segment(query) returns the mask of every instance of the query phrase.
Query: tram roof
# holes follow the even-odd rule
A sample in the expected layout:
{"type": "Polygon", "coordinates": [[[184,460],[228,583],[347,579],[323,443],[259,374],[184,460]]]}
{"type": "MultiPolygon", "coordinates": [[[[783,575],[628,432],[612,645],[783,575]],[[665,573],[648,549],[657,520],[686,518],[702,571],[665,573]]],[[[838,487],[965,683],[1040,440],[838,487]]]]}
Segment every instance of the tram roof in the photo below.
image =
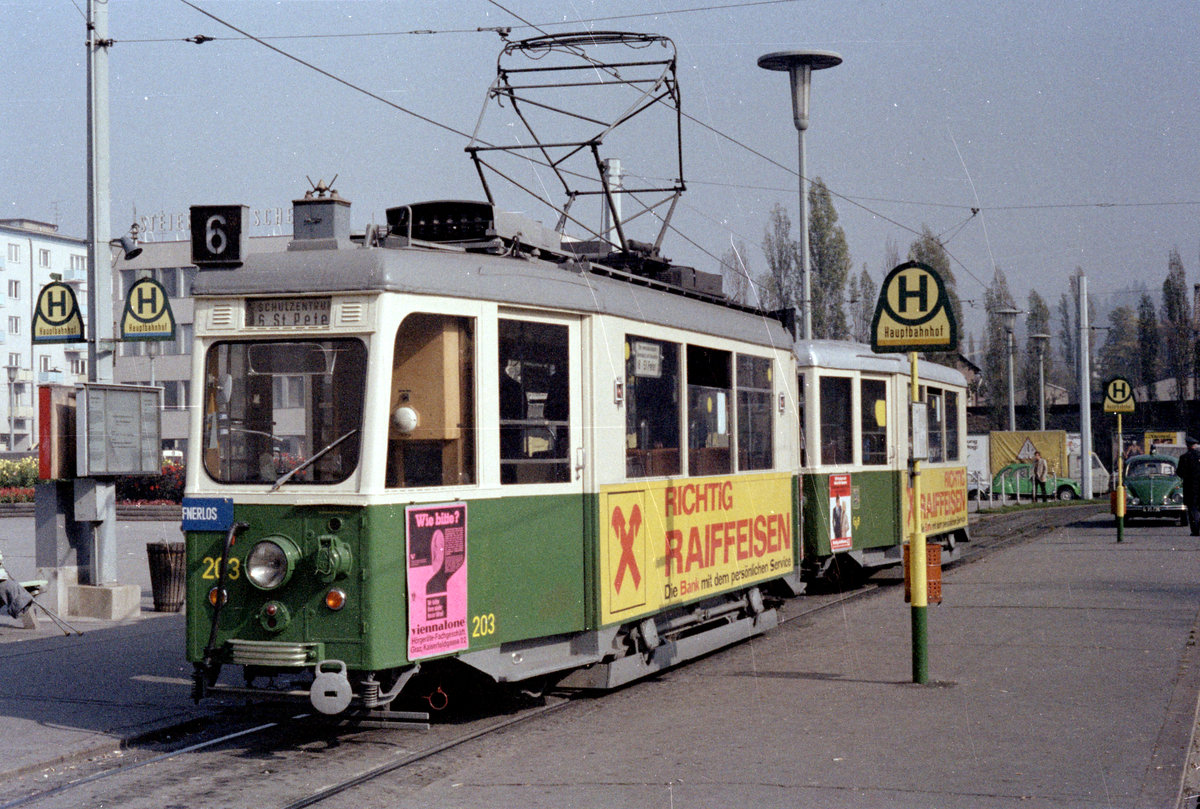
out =
{"type": "Polygon", "coordinates": [[[500,256],[482,253],[412,248],[354,247],[338,249],[306,249],[277,253],[251,254],[238,269],[205,270],[199,273],[193,287],[193,295],[257,295],[379,291],[495,301],[502,304],[549,308],[623,317],[643,323],[673,327],[778,348],[790,348],[793,339],[780,322],[767,315],[674,293],[659,287],[587,271],[584,263],[559,264],[542,260],[500,256]]]}
{"type": "MultiPolygon", "coordinates": [[[[894,374],[907,374],[911,370],[907,354],[884,354],[874,353],[869,345],[854,342],[827,340],[801,341],[795,343],[795,352],[800,368],[817,367],[827,369],[850,370],[894,374]]],[[[955,368],[928,361],[919,362],[918,373],[921,380],[965,387],[966,380],[963,374],[955,368]]]]}

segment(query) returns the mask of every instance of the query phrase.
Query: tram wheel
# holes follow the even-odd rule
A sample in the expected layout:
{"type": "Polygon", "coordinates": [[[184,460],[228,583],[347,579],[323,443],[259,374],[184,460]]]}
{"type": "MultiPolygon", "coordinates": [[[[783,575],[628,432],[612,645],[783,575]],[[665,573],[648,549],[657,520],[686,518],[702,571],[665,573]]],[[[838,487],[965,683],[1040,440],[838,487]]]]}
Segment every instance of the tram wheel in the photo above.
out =
{"type": "Polygon", "coordinates": [[[838,590],[846,590],[858,588],[866,577],[866,571],[858,564],[846,556],[835,555],[831,560],[824,573],[824,577],[831,586],[838,590]]]}

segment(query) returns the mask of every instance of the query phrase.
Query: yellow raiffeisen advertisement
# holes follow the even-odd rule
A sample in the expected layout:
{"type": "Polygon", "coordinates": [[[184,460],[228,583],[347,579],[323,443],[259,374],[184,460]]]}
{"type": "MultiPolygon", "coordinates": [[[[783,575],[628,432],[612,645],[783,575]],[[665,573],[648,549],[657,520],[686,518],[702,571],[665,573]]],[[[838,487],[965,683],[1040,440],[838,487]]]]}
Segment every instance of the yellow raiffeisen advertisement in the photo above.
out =
{"type": "MultiPolygon", "coordinates": [[[[966,488],[966,467],[939,468],[922,467],[920,475],[921,483],[922,531],[928,535],[939,534],[967,527],[968,523],[966,488]]],[[[912,514],[912,491],[906,474],[904,509],[906,533],[914,529],[912,514]]]]}
{"type": "Polygon", "coordinates": [[[613,485],[600,488],[600,586],[602,623],[622,621],[734,587],[785,575],[793,569],[792,484],[788,474],[764,474],[613,485]]]}

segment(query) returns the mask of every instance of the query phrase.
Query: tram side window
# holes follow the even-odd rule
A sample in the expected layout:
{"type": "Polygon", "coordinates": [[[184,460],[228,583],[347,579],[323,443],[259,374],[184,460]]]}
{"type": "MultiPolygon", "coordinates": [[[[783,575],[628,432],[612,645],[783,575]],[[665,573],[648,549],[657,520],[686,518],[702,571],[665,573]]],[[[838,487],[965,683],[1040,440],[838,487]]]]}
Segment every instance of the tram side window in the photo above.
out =
{"type": "Polygon", "coordinates": [[[958,392],[946,390],[944,394],[945,422],[946,426],[945,451],[947,461],[956,461],[960,460],[959,434],[958,392]]]}
{"type": "Polygon", "coordinates": [[[468,318],[415,312],[406,317],[397,331],[394,344],[386,477],[386,485],[391,488],[461,485],[475,483],[474,321],[468,318]]]}
{"type": "Polygon", "coordinates": [[[693,476],[726,474],[732,471],[730,409],[732,386],[730,352],[689,345],[687,349],[688,429],[688,474],[693,476]]]}
{"type": "Polygon", "coordinates": [[[678,475],[680,471],[680,372],[678,344],[629,335],[626,339],[626,473],[629,478],[678,475]]]}
{"type": "Polygon", "coordinates": [[[742,470],[754,470],[769,469],[773,467],[773,427],[771,401],[772,397],[772,365],[770,359],[743,355],[737,355],[737,368],[738,468],[742,470]]]}
{"type": "Polygon", "coordinates": [[[943,431],[945,418],[943,407],[944,402],[941,389],[935,388],[926,388],[927,417],[928,421],[928,438],[929,462],[943,462],[945,458],[943,442],[943,431]]]}
{"type": "Polygon", "coordinates": [[[824,465],[844,465],[852,462],[852,418],[851,379],[842,377],[822,376],[819,382],[820,406],[820,462],[824,465]]]}
{"type": "Polygon", "coordinates": [[[862,461],[863,465],[885,465],[887,461],[887,407],[886,382],[882,380],[862,379],[860,386],[862,461]]]}
{"type": "Polygon", "coordinates": [[[566,326],[534,322],[502,319],[499,324],[500,438],[501,447],[500,470],[502,484],[565,482],[569,480],[569,359],[568,330],[566,326]]]}

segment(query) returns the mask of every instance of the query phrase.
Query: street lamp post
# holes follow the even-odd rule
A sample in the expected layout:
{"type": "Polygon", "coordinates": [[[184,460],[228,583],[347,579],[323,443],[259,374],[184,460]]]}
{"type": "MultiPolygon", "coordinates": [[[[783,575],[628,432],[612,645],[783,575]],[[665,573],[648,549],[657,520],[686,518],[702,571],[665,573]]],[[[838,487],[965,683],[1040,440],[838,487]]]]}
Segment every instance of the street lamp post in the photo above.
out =
{"type": "Polygon", "coordinates": [[[804,143],[804,133],[809,123],[809,102],[812,71],[838,66],[843,60],[840,54],[824,51],[791,50],[771,53],[759,57],[757,64],[764,69],[788,72],[790,77],[794,124],[798,134],[800,241],[800,252],[803,306],[803,336],[805,340],[812,340],[812,302],[809,251],[809,228],[805,188],[806,172],[806,161],[804,143]]]}
{"type": "Polygon", "coordinates": [[[8,448],[10,452],[15,452],[15,384],[19,370],[19,366],[11,365],[6,367],[9,384],[9,435],[8,448]]]}
{"type": "Polygon", "coordinates": [[[1038,333],[1029,335],[1030,339],[1035,341],[1038,357],[1038,391],[1039,395],[1038,410],[1038,417],[1039,431],[1045,431],[1045,399],[1044,362],[1045,348],[1050,338],[1050,334],[1038,333]]]}
{"type": "Polygon", "coordinates": [[[1014,352],[1014,332],[1016,316],[1022,311],[1014,308],[997,309],[995,313],[1001,317],[1006,331],[1007,349],[1008,403],[1008,427],[1010,431],[1015,431],[1016,427],[1015,416],[1014,352]]]}

